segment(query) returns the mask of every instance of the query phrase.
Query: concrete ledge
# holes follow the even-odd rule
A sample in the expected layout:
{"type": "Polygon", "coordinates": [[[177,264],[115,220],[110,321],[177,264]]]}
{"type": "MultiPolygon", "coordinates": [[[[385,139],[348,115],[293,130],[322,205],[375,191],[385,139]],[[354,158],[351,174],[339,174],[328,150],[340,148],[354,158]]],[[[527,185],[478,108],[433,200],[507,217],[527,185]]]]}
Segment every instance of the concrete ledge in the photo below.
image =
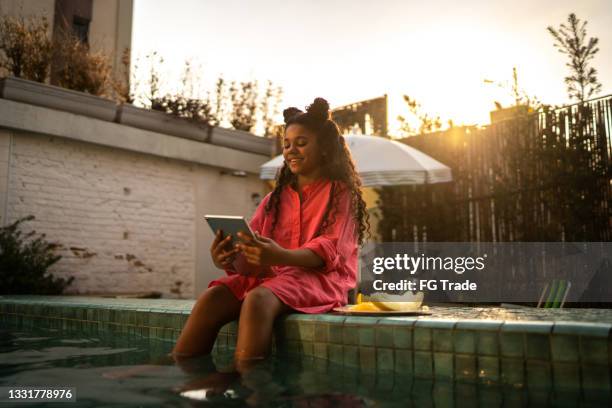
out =
{"type": "Polygon", "coordinates": [[[129,126],[152,131],[186,138],[202,142],[209,142],[212,129],[206,126],[203,126],[173,117],[163,112],[140,108],[130,105],[124,105],[118,106],[117,117],[117,122],[129,126]]]}
{"type": "Polygon", "coordinates": [[[20,131],[31,132],[47,136],[55,136],[148,154],[222,168],[258,174],[260,166],[268,160],[270,156],[246,152],[160,133],[145,130],[75,114],[8,100],[0,98],[0,127],[20,131]]]}
{"type": "Polygon", "coordinates": [[[216,127],[212,129],[210,143],[235,149],[254,152],[272,157],[275,153],[275,145],[272,139],[261,137],[256,137],[249,133],[243,131],[216,127]]]}
{"type": "Polygon", "coordinates": [[[13,77],[8,77],[0,80],[0,98],[12,101],[71,113],[110,122],[117,122],[128,126],[163,134],[185,138],[204,143],[208,143],[269,157],[275,154],[275,142],[271,139],[257,136],[247,132],[208,126],[191,122],[185,119],[177,118],[162,112],[136,107],[130,104],[124,104],[118,105],[113,101],[81,92],[74,91],[59,87],[13,77]]]}
{"type": "Polygon", "coordinates": [[[212,127],[190,122],[184,119],[176,118],[162,112],[150,110],[124,104],[118,107],[117,122],[126,125],[152,131],[186,138],[202,142],[258,154],[265,155],[269,157],[274,154],[274,142],[270,139],[256,136],[248,132],[217,127],[212,127]]]}
{"type": "Polygon", "coordinates": [[[113,101],[102,98],[81,92],[74,91],[59,87],[13,77],[8,77],[0,80],[0,97],[4,99],[44,107],[65,111],[103,120],[108,121],[114,121],[116,116],[117,104],[113,101]]]}
{"type": "MultiPolygon", "coordinates": [[[[473,319],[482,309],[431,307],[432,317],[357,317],[329,314],[310,315],[293,314],[280,319],[275,326],[274,345],[277,352],[297,354],[301,356],[357,369],[362,372],[391,372],[416,378],[439,379],[462,382],[506,385],[532,390],[540,387],[542,378],[548,378],[554,387],[608,392],[612,390],[610,373],[612,349],[612,311],[595,309],[570,310],[561,308],[544,315],[545,321],[523,321],[520,314],[511,320],[498,320],[492,325],[485,319],[473,319]],[[574,319],[582,314],[600,321],[585,324],[574,319]],[[583,374],[570,378],[561,374],[568,370],[583,374]],[[608,373],[605,378],[589,376],[591,372],[608,373]]],[[[0,324],[9,328],[48,327],[66,330],[122,333],[175,342],[193,307],[194,300],[144,299],[121,299],[57,296],[0,296],[0,324]]],[[[235,348],[237,324],[233,322],[221,328],[215,347],[218,351],[235,348]]],[[[491,314],[503,315],[504,310],[491,307],[491,314]]]]}

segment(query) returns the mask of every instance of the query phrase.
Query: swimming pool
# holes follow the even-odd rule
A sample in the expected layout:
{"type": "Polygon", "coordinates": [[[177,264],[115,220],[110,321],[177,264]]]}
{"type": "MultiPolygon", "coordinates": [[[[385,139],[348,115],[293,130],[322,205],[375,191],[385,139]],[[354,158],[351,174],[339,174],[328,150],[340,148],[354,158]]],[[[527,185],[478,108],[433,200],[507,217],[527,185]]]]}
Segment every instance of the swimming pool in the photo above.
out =
{"type": "Polygon", "coordinates": [[[334,405],[361,406],[372,404],[386,406],[531,406],[611,406],[612,372],[612,309],[512,309],[489,307],[430,307],[430,316],[384,317],[367,317],[326,314],[314,315],[292,314],[279,319],[275,325],[273,341],[277,354],[252,375],[241,379],[222,373],[230,361],[237,334],[236,321],[224,326],[217,339],[214,358],[197,360],[192,371],[165,359],[191,311],[194,300],[148,299],[115,299],[80,296],[23,296],[0,296],[0,327],[5,339],[0,358],[0,385],[50,385],[36,380],[49,378],[69,380],[76,390],[80,406],[116,405],[119,400],[126,405],[193,405],[197,397],[206,399],[203,403],[244,405],[247,401],[271,401],[268,406],[334,405]],[[228,391],[225,396],[213,394],[221,388],[228,391]],[[54,374],[58,367],[68,373],[54,374]],[[49,371],[39,374],[40,367],[49,371]],[[146,364],[146,371],[137,367],[146,364]]]}
{"type": "Polygon", "coordinates": [[[143,406],[191,406],[201,404],[211,406],[358,406],[438,407],[455,406],[610,406],[610,393],[570,389],[565,390],[548,387],[519,387],[419,379],[390,372],[365,373],[320,359],[284,353],[272,357],[241,378],[226,371],[232,356],[231,348],[219,347],[213,355],[193,360],[186,365],[176,365],[165,357],[172,347],[172,342],[127,335],[97,333],[96,335],[75,331],[69,333],[56,329],[14,329],[2,328],[0,332],[0,386],[27,386],[70,387],[76,390],[77,406],[105,406],[120,405],[143,406]]]}

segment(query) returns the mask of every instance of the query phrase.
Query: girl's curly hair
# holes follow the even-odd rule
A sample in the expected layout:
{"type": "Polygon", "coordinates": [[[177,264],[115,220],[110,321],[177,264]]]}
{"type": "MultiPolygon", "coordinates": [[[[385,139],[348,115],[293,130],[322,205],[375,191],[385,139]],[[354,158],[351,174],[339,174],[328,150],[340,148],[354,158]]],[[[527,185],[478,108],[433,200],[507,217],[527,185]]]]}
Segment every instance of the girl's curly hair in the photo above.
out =
{"type": "MultiPolygon", "coordinates": [[[[329,105],[324,98],[316,98],[312,104],[308,106],[305,112],[293,107],[287,108],[283,112],[286,130],[290,124],[300,124],[316,134],[318,146],[325,155],[321,175],[332,182],[330,197],[323,217],[323,221],[316,235],[323,233],[328,226],[333,224],[336,216],[339,196],[336,192],[339,186],[335,181],[343,182],[351,195],[351,209],[353,217],[357,224],[358,242],[360,246],[370,229],[369,218],[361,191],[361,181],[344,138],[340,133],[337,124],[330,118],[329,105]]],[[[297,177],[290,170],[286,163],[284,163],[277,175],[275,187],[265,208],[266,213],[274,212],[272,228],[273,232],[276,226],[280,210],[280,196],[284,187],[296,183],[297,177]]]]}

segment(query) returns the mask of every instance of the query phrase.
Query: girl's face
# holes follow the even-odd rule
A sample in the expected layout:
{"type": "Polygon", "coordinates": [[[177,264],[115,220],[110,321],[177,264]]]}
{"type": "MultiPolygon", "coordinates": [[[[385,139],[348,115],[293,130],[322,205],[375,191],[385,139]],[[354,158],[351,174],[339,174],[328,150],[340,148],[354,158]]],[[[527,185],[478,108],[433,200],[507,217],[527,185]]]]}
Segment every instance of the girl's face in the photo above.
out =
{"type": "Polygon", "coordinates": [[[321,161],[321,153],[319,148],[316,134],[300,124],[292,124],[287,127],[283,140],[283,155],[286,163],[292,173],[309,179],[313,179],[318,177],[320,173],[321,161]]]}

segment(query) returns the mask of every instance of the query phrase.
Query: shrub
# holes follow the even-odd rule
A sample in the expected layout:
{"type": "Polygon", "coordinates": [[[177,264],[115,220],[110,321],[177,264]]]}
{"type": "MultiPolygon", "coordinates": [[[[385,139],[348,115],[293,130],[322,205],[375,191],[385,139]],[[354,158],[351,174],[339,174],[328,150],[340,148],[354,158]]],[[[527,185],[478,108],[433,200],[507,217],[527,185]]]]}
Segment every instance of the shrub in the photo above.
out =
{"type": "Polygon", "coordinates": [[[155,98],[152,100],[151,107],[154,110],[159,110],[171,115],[197,123],[201,123],[211,125],[214,118],[211,105],[210,105],[209,101],[192,98],[188,98],[181,95],[167,95],[160,98],[155,98]]]}
{"type": "Polygon", "coordinates": [[[49,24],[45,18],[39,19],[31,18],[27,19],[4,16],[0,19],[0,51],[2,51],[0,58],[0,68],[17,77],[44,83],[48,75],[51,62],[53,45],[48,33],[49,24]]]}
{"type": "MultiPolygon", "coordinates": [[[[0,76],[10,75],[43,83],[47,82],[51,71],[51,81],[54,85],[98,96],[123,100],[129,92],[127,80],[114,78],[110,56],[103,51],[91,52],[89,45],[80,41],[74,33],[68,31],[60,32],[51,39],[48,22],[45,18],[17,18],[5,15],[0,17],[0,76]]],[[[125,54],[121,62],[129,64],[125,54]]]]}
{"type": "Polygon", "coordinates": [[[113,85],[112,67],[109,56],[103,52],[91,52],[89,45],[82,42],[73,33],[64,33],[58,35],[54,43],[54,61],[53,72],[56,85],[77,91],[89,93],[93,95],[110,97],[113,85]]]}
{"type": "Polygon", "coordinates": [[[45,240],[45,234],[35,237],[36,231],[31,231],[24,234],[20,229],[20,223],[33,220],[35,216],[31,215],[22,218],[9,225],[0,228],[0,294],[61,294],[65,288],[73,282],[74,276],[68,279],[56,278],[51,274],[47,273],[47,269],[61,259],[61,256],[54,254],[54,250],[60,245],[56,243],[50,243],[45,240]]]}
{"type": "Polygon", "coordinates": [[[114,94],[114,99],[121,103],[125,103],[134,104],[134,96],[130,89],[130,74],[129,74],[131,62],[131,52],[130,48],[125,48],[122,53],[120,71],[112,81],[112,87],[114,94]]]}

